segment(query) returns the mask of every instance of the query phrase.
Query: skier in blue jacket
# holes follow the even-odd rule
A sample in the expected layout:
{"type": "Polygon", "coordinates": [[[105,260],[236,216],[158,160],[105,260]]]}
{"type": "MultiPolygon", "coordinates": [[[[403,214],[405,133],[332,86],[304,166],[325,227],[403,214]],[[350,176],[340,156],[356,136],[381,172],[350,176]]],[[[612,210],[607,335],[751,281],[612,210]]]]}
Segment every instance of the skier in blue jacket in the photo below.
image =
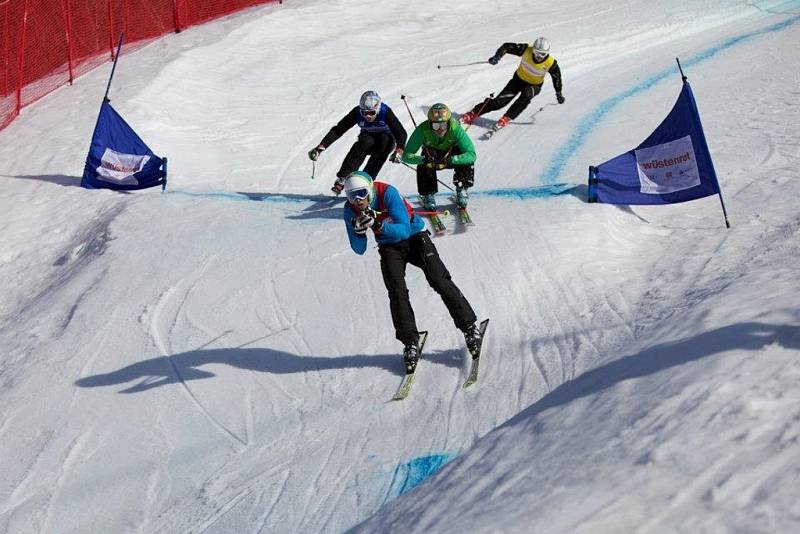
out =
{"type": "Polygon", "coordinates": [[[422,219],[414,214],[413,208],[394,186],[381,182],[374,182],[368,174],[358,171],[347,176],[344,184],[347,200],[343,212],[343,216],[351,247],[358,254],[364,254],[367,248],[367,233],[371,228],[378,244],[383,278],[389,296],[391,316],[394,325],[396,338],[404,344],[404,360],[407,374],[414,372],[419,356],[419,335],[405,280],[406,267],[409,263],[421,269],[424,273],[429,285],[440,295],[455,324],[464,334],[469,350],[479,346],[481,334],[476,322],[476,315],[467,300],[452,280],[449,272],[441,260],[422,219]]]}

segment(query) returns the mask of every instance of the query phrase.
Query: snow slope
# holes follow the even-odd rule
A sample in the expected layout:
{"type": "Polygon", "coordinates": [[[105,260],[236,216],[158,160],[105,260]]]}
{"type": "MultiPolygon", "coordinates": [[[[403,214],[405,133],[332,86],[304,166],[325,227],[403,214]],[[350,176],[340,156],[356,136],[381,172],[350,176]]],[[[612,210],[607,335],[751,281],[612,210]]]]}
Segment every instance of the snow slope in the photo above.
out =
{"type": "MultiPolygon", "coordinates": [[[[109,68],[100,69],[33,105],[0,134],[0,284],[0,459],[0,532],[320,532],[360,531],[601,532],[792,532],[798,529],[800,322],[798,307],[798,89],[800,1],[616,2],[439,2],[308,1],[258,8],[164,39],[121,59],[111,96],[115,106],[157,153],[170,156],[170,189],[123,194],[76,187],[109,68]],[[489,142],[479,141],[472,229],[436,240],[441,256],[480,317],[492,317],[481,381],[473,391],[461,391],[466,365],[462,337],[418,270],[409,270],[409,287],[420,327],[432,331],[415,389],[407,402],[388,402],[403,372],[374,248],[361,258],[350,251],[340,218],[341,203],[324,198],[353,135],[347,135],[322,155],[312,182],[306,153],[366,89],[377,89],[410,130],[402,94],[418,120],[435,100],[462,111],[506,83],[517,63],[439,70],[436,65],[484,60],[504,41],[529,41],[547,34],[564,72],[566,105],[555,106],[550,81],[518,121],[489,142]],[[625,208],[585,203],[586,169],[636,145],[660,122],[681,90],[674,58],[679,56],[695,92],[733,226],[726,231],[715,197],[675,206],[625,208]]],[[[405,167],[387,164],[380,177],[413,196],[415,177],[405,167]]],[[[475,140],[490,121],[469,130],[475,140]]]]}

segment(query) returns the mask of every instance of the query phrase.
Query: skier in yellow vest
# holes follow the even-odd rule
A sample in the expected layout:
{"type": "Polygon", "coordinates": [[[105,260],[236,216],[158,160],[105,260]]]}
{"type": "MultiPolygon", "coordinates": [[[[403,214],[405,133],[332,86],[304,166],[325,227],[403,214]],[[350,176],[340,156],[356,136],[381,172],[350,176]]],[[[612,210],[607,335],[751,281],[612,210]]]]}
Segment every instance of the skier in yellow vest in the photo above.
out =
{"type": "Polygon", "coordinates": [[[495,131],[504,127],[518,116],[529,104],[532,99],[540,93],[546,74],[550,74],[558,103],[563,104],[565,99],[562,93],[562,84],[560,68],[555,58],[549,55],[550,49],[549,40],[544,37],[538,37],[531,46],[526,43],[504,43],[488,61],[491,65],[496,65],[505,53],[509,53],[521,57],[520,64],[512,78],[495,98],[485,100],[477,104],[460,118],[464,124],[471,124],[478,116],[501,108],[507,105],[517,94],[522,93],[519,97],[493,127],[495,131]]]}

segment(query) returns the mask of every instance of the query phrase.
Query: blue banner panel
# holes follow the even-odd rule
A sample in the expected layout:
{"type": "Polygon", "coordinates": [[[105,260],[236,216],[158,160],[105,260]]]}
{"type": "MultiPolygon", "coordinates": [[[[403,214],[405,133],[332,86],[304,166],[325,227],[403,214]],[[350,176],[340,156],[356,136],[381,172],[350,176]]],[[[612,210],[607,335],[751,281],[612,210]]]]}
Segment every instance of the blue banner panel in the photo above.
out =
{"type": "Polygon", "coordinates": [[[117,112],[113,108],[108,100],[103,101],[86,162],[81,186],[89,189],[100,188],[119,190],[131,190],[147,188],[166,184],[166,171],[163,158],[157,157],[117,112]]]}
{"type": "Polygon", "coordinates": [[[718,181],[702,127],[695,100],[688,82],[684,81],[683,88],[672,110],[653,133],[637,147],[595,167],[589,167],[589,201],[614,204],[666,204],[684,202],[720,193],[718,181]]]}

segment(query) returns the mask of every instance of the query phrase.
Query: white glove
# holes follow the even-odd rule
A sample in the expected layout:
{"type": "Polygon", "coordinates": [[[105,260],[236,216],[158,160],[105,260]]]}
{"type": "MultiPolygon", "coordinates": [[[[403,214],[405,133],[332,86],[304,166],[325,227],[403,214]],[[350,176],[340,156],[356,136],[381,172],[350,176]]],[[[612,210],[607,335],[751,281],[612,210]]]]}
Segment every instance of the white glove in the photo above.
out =
{"type": "Polygon", "coordinates": [[[370,211],[361,214],[358,218],[353,221],[354,232],[358,235],[365,235],[368,229],[372,227],[377,231],[382,226],[380,222],[376,221],[374,214],[370,211]]]}

